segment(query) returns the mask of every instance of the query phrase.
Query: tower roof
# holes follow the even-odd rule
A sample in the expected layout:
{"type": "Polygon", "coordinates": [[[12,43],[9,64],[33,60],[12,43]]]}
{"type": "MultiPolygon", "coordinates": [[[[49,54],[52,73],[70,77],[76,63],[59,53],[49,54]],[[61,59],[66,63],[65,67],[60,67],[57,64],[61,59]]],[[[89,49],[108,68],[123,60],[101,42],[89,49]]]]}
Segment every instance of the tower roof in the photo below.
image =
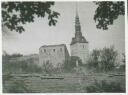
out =
{"type": "Polygon", "coordinates": [[[71,45],[77,43],[88,43],[84,36],[82,36],[81,27],[78,13],[78,9],[76,5],[76,11],[75,24],[75,37],[73,38],[72,39],[71,45]]]}

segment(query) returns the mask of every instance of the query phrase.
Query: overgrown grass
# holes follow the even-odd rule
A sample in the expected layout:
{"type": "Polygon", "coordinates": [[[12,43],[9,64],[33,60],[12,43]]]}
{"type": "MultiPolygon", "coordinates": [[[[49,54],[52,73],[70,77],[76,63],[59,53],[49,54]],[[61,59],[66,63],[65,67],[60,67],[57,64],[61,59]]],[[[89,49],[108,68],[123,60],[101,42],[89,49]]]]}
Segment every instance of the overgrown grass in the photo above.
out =
{"type": "Polygon", "coordinates": [[[123,92],[124,94],[125,90],[121,87],[121,84],[117,82],[112,81],[114,82],[110,82],[108,83],[107,81],[104,80],[100,81],[99,82],[97,81],[93,82],[95,83],[86,87],[87,92],[92,93],[98,93],[105,92],[118,93],[122,93],[123,92]]]}

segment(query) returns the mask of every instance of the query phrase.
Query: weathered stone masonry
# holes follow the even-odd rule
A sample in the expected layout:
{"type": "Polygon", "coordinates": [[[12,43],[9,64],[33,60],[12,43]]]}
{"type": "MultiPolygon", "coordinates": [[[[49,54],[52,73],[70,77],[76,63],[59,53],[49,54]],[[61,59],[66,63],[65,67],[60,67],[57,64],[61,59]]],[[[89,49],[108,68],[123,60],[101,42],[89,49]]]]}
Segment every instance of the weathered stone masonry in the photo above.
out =
{"type": "MultiPolygon", "coordinates": [[[[44,63],[48,63],[47,62],[52,64],[55,67],[62,66],[62,63],[63,65],[66,61],[67,63],[70,57],[67,49],[67,48],[65,44],[62,44],[58,45],[45,45],[40,47],[39,50],[39,64],[41,67],[44,63]]],[[[83,64],[86,64],[88,57],[89,53],[88,46],[89,43],[88,42],[82,34],[81,29],[81,27],[79,19],[78,13],[76,13],[75,22],[75,37],[73,37],[70,45],[71,52],[71,56],[75,56],[79,57],[82,61],[83,64]]]]}
{"type": "Polygon", "coordinates": [[[78,14],[77,12],[75,19],[75,36],[76,37],[72,38],[72,41],[70,45],[71,51],[71,56],[75,56],[79,57],[82,61],[83,64],[86,64],[88,57],[89,53],[88,46],[88,41],[84,38],[86,37],[82,36],[81,27],[78,14]]]}
{"type": "Polygon", "coordinates": [[[47,45],[49,46],[43,45],[45,46],[40,47],[39,52],[39,64],[40,66],[44,64],[45,63],[49,62],[50,63],[55,67],[61,66],[63,64],[68,61],[69,57],[69,54],[65,44],[62,44],[58,45],[47,45]]]}

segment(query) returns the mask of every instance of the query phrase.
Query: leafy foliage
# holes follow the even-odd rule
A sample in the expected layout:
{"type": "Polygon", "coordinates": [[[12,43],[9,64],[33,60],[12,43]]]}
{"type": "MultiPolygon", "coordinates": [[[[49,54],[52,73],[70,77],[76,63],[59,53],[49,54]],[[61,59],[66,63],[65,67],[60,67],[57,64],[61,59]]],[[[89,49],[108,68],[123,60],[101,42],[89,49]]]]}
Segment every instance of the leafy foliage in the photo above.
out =
{"type": "Polygon", "coordinates": [[[108,71],[113,69],[114,68],[116,59],[118,54],[117,55],[117,51],[115,51],[113,47],[109,47],[111,48],[103,48],[103,50],[101,52],[101,58],[100,56],[101,60],[101,67],[99,67],[103,70],[108,71]]]}
{"type": "Polygon", "coordinates": [[[117,51],[115,51],[113,47],[109,47],[111,48],[104,48],[101,50],[93,50],[92,54],[91,54],[89,59],[87,65],[89,68],[93,68],[99,71],[107,71],[112,70],[115,66],[116,60],[118,53],[117,55],[117,51]]]}
{"type": "Polygon", "coordinates": [[[5,56],[11,58],[22,57],[23,55],[19,53],[15,53],[11,55],[7,54],[4,56],[5,58],[5,56]]]}
{"type": "Polygon", "coordinates": [[[119,16],[120,15],[124,15],[125,14],[125,10],[124,1],[113,2],[111,1],[104,1],[100,2],[95,2],[96,5],[98,5],[98,7],[95,12],[94,18],[95,22],[97,22],[99,23],[95,26],[99,29],[107,30],[108,29],[108,25],[112,25],[115,19],[116,20],[119,16]]]}
{"type": "Polygon", "coordinates": [[[46,73],[51,75],[52,72],[54,68],[52,64],[52,62],[51,64],[48,60],[45,64],[44,62],[42,66],[44,72],[46,72],[46,73]]]}
{"type": "Polygon", "coordinates": [[[97,49],[93,50],[92,54],[91,54],[89,59],[87,63],[89,63],[86,65],[90,68],[93,68],[91,67],[98,69],[99,65],[98,66],[99,62],[100,52],[100,50],[95,50],[97,49]]]}
{"type": "Polygon", "coordinates": [[[2,59],[2,66],[3,74],[6,73],[4,74],[9,73],[41,73],[42,71],[41,67],[38,67],[37,64],[35,64],[33,59],[32,58],[25,60],[19,61],[15,59],[13,59],[17,61],[9,61],[12,60],[12,57],[9,58],[8,56],[3,56],[2,59]]]}
{"type": "Polygon", "coordinates": [[[92,93],[97,93],[106,92],[110,92],[115,93],[113,92],[117,93],[121,92],[119,93],[124,92],[126,91],[123,89],[122,90],[121,84],[116,82],[112,82],[108,83],[107,81],[103,80],[99,82],[95,80],[94,84],[86,87],[87,92],[92,93]]]}
{"type": "Polygon", "coordinates": [[[79,57],[75,56],[71,56],[70,60],[66,63],[64,64],[64,68],[66,71],[70,71],[71,70],[75,67],[76,67],[76,61],[78,61],[78,65],[82,65],[82,61],[79,57]]]}
{"type": "Polygon", "coordinates": [[[122,72],[120,71],[124,72],[126,71],[125,68],[126,70],[126,65],[124,64],[123,64],[119,66],[118,71],[119,71],[122,72]]]}
{"type": "Polygon", "coordinates": [[[50,27],[52,25],[56,25],[57,20],[55,19],[60,15],[59,13],[54,11],[50,9],[52,5],[53,7],[54,3],[55,2],[2,2],[2,26],[5,26],[12,31],[15,30],[17,32],[21,33],[26,30],[23,28],[23,24],[34,22],[34,18],[37,16],[38,17],[43,17],[48,16],[49,23],[50,27]]]}

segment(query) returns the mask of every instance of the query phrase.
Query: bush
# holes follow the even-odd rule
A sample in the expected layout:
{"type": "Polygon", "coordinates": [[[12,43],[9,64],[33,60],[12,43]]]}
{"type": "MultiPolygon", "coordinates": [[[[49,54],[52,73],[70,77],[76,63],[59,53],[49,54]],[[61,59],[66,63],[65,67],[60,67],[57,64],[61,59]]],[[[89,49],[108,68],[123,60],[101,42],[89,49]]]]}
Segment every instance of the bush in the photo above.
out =
{"type": "Polygon", "coordinates": [[[41,73],[42,71],[41,67],[40,67],[36,64],[34,62],[32,58],[26,60],[20,61],[16,61],[10,62],[8,57],[3,57],[2,66],[3,73],[41,73]]]}
{"type": "Polygon", "coordinates": [[[123,64],[119,66],[118,71],[123,72],[125,72],[125,68],[126,68],[125,64],[123,64]]]}
{"type": "Polygon", "coordinates": [[[98,71],[109,71],[114,69],[115,67],[116,60],[118,53],[117,55],[117,51],[115,51],[113,47],[109,47],[111,48],[104,48],[101,50],[95,50],[97,49],[93,50],[92,55],[91,53],[89,60],[88,58],[87,66],[88,68],[92,68],[97,70],[98,71]]]}
{"type": "Polygon", "coordinates": [[[53,64],[52,66],[52,62],[51,64],[48,60],[46,63],[43,63],[42,68],[42,70],[46,73],[51,75],[53,73],[54,69],[53,64]]]}
{"type": "Polygon", "coordinates": [[[11,55],[9,54],[3,55],[3,57],[13,58],[22,57],[23,55],[19,53],[15,53],[11,55]]]}
{"type": "Polygon", "coordinates": [[[99,60],[101,51],[99,50],[95,50],[97,49],[93,50],[93,51],[90,56],[86,65],[88,68],[93,69],[94,68],[98,70],[99,68],[99,60]]]}
{"type": "Polygon", "coordinates": [[[82,62],[80,58],[76,56],[71,56],[69,61],[68,62],[64,64],[63,69],[66,71],[71,71],[75,68],[73,67],[76,67],[76,61],[78,61],[78,65],[81,66],[82,64],[82,62]]]}
{"type": "Polygon", "coordinates": [[[111,48],[103,48],[103,50],[101,52],[101,58],[100,56],[101,60],[101,63],[100,61],[101,65],[100,69],[102,69],[102,71],[107,71],[112,70],[115,66],[116,59],[118,54],[117,55],[117,51],[115,51],[113,47],[109,47],[111,48]]]}

